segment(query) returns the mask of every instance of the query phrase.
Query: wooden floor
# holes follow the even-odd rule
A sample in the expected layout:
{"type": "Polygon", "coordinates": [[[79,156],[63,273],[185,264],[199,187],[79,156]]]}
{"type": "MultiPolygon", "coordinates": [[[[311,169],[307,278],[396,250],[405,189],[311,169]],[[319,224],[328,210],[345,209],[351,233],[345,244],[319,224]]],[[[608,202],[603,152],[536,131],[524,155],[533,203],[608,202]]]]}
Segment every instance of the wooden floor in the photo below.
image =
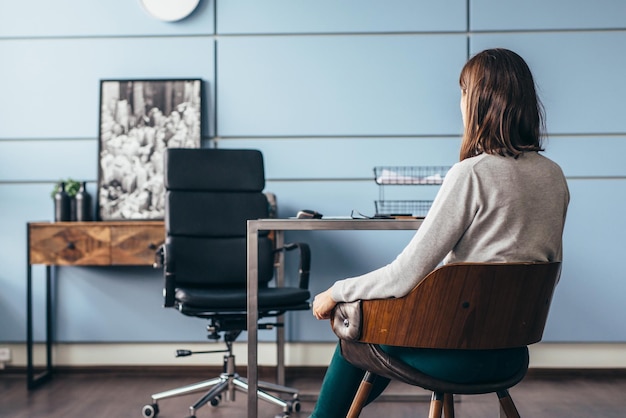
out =
{"type": "MultiPolygon", "coordinates": [[[[82,372],[72,371],[58,372],[50,382],[33,391],[26,391],[25,376],[21,373],[0,371],[0,417],[5,418],[105,418],[142,418],[141,407],[151,402],[150,394],[201,380],[197,371],[184,376],[152,371],[125,371],[104,372],[96,371],[82,372]]],[[[574,373],[554,375],[538,375],[531,372],[525,380],[510,391],[522,417],[580,418],[626,418],[626,373],[574,373]]],[[[414,417],[428,417],[428,392],[395,382],[387,390],[381,399],[366,408],[361,416],[365,418],[382,417],[391,418],[414,417]]],[[[455,404],[456,417],[498,417],[498,403],[495,395],[461,396],[455,404]]],[[[321,382],[321,371],[299,373],[300,377],[290,377],[288,383],[301,389],[301,412],[291,414],[292,418],[309,417],[321,382]]],[[[206,406],[195,413],[198,418],[206,417],[221,418],[246,418],[247,394],[238,393],[235,402],[224,402],[217,407],[206,406]]],[[[182,418],[188,416],[188,408],[199,396],[194,394],[161,401],[158,418],[182,418]]],[[[281,408],[259,401],[259,417],[270,418],[281,415],[281,408]]]]}

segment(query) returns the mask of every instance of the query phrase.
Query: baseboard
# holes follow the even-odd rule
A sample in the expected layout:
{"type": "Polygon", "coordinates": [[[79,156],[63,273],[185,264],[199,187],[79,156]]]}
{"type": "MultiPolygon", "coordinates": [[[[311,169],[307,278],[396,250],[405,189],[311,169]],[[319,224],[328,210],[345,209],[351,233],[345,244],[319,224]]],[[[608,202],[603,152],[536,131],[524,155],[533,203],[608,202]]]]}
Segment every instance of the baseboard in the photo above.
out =
{"type": "MultiPolygon", "coordinates": [[[[167,343],[58,343],[53,347],[53,364],[60,370],[64,368],[87,368],[94,367],[111,368],[140,367],[144,370],[151,368],[166,370],[170,367],[180,371],[181,368],[208,367],[221,368],[222,354],[209,354],[178,358],[173,355],[178,348],[187,348],[193,350],[207,350],[207,343],[178,344],[167,343]]],[[[564,370],[615,370],[626,369],[626,343],[539,343],[530,347],[530,370],[564,370]]],[[[285,347],[285,365],[288,369],[326,367],[329,363],[335,349],[335,343],[287,343],[285,347]]],[[[26,350],[24,344],[0,343],[0,347],[9,348],[11,355],[11,360],[3,364],[8,368],[26,367],[26,350]]],[[[276,366],[276,345],[269,342],[261,342],[258,347],[258,359],[259,369],[276,366]]],[[[245,367],[247,363],[247,346],[244,342],[234,344],[234,352],[239,367],[245,367]]],[[[35,364],[42,365],[45,358],[45,345],[36,343],[34,352],[35,364]]]]}

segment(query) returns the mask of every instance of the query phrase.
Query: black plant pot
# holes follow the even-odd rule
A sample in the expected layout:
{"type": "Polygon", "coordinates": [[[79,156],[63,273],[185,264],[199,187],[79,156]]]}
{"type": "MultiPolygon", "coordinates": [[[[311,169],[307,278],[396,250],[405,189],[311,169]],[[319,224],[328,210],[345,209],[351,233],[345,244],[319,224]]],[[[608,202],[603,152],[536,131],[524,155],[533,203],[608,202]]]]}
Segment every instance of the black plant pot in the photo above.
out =
{"type": "Polygon", "coordinates": [[[60,182],[58,189],[54,196],[54,211],[55,213],[54,220],[58,222],[61,221],[71,221],[71,201],[70,197],[65,190],[65,182],[60,182]]]}
{"type": "Polygon", "coordinates": [[[86,190],[86,182],[81,182],[80,187],[74,199],[75,213],[74,219],[77,221],[92,221],[91,210],[91,198],[90,194],[86,190]]]}

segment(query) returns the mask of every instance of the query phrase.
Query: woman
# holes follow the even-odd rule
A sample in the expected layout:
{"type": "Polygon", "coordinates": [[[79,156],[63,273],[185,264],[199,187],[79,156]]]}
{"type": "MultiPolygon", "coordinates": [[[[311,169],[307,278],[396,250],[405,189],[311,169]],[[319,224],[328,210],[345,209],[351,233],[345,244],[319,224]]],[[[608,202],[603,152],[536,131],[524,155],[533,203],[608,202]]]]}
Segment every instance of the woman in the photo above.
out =
{"type": "MultiPolygon", "coordinates": [[[[338,281],[330,288],[315,297],[312,309],[316,319],[328,319],[337,302],[398,297],[404,296],[442,262],[503,262],[562,261],[562,236],[569,197],[566,181],[559,166],[539,153],[542,149],[543,108],[537,96],[531,71],[523,59],[514,52],[504,49],[490,49],[477,54],[466,63],[460,74],[461,99],[460,104],[464,127],[459,162],[449,170],[425,220],[410,242],[391,264],[361,276],[338,281]]],[[[487,381],[515,372],[520,366],[521,357],[518,349],[493,351],[489,353],[393,347],[385,346],[384,350],[416,368],[434,376],[456,382],[487,381]]],[[[364,372],[345,361],[337,348],[325,377],[312,418],[345,417],[364,372]]],[[[388,380],[381,378],[376,381],[368,402],[376,398],[388,384],[388,380]]]]}

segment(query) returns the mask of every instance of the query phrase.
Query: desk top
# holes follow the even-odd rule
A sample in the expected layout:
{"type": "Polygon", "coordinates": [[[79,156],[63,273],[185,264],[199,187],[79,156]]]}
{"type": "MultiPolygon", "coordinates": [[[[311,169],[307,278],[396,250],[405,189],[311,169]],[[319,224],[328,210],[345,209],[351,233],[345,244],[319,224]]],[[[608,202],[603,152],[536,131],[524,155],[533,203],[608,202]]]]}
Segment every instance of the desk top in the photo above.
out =
{"type": "Polygon", "coordinates": [[[424,219],[353,219],[349,218],[307,219],[291,219],[261,219],[248,221],[248,231],[251,232],[261,230],[409,230],[418,229],[424,219]]]}

